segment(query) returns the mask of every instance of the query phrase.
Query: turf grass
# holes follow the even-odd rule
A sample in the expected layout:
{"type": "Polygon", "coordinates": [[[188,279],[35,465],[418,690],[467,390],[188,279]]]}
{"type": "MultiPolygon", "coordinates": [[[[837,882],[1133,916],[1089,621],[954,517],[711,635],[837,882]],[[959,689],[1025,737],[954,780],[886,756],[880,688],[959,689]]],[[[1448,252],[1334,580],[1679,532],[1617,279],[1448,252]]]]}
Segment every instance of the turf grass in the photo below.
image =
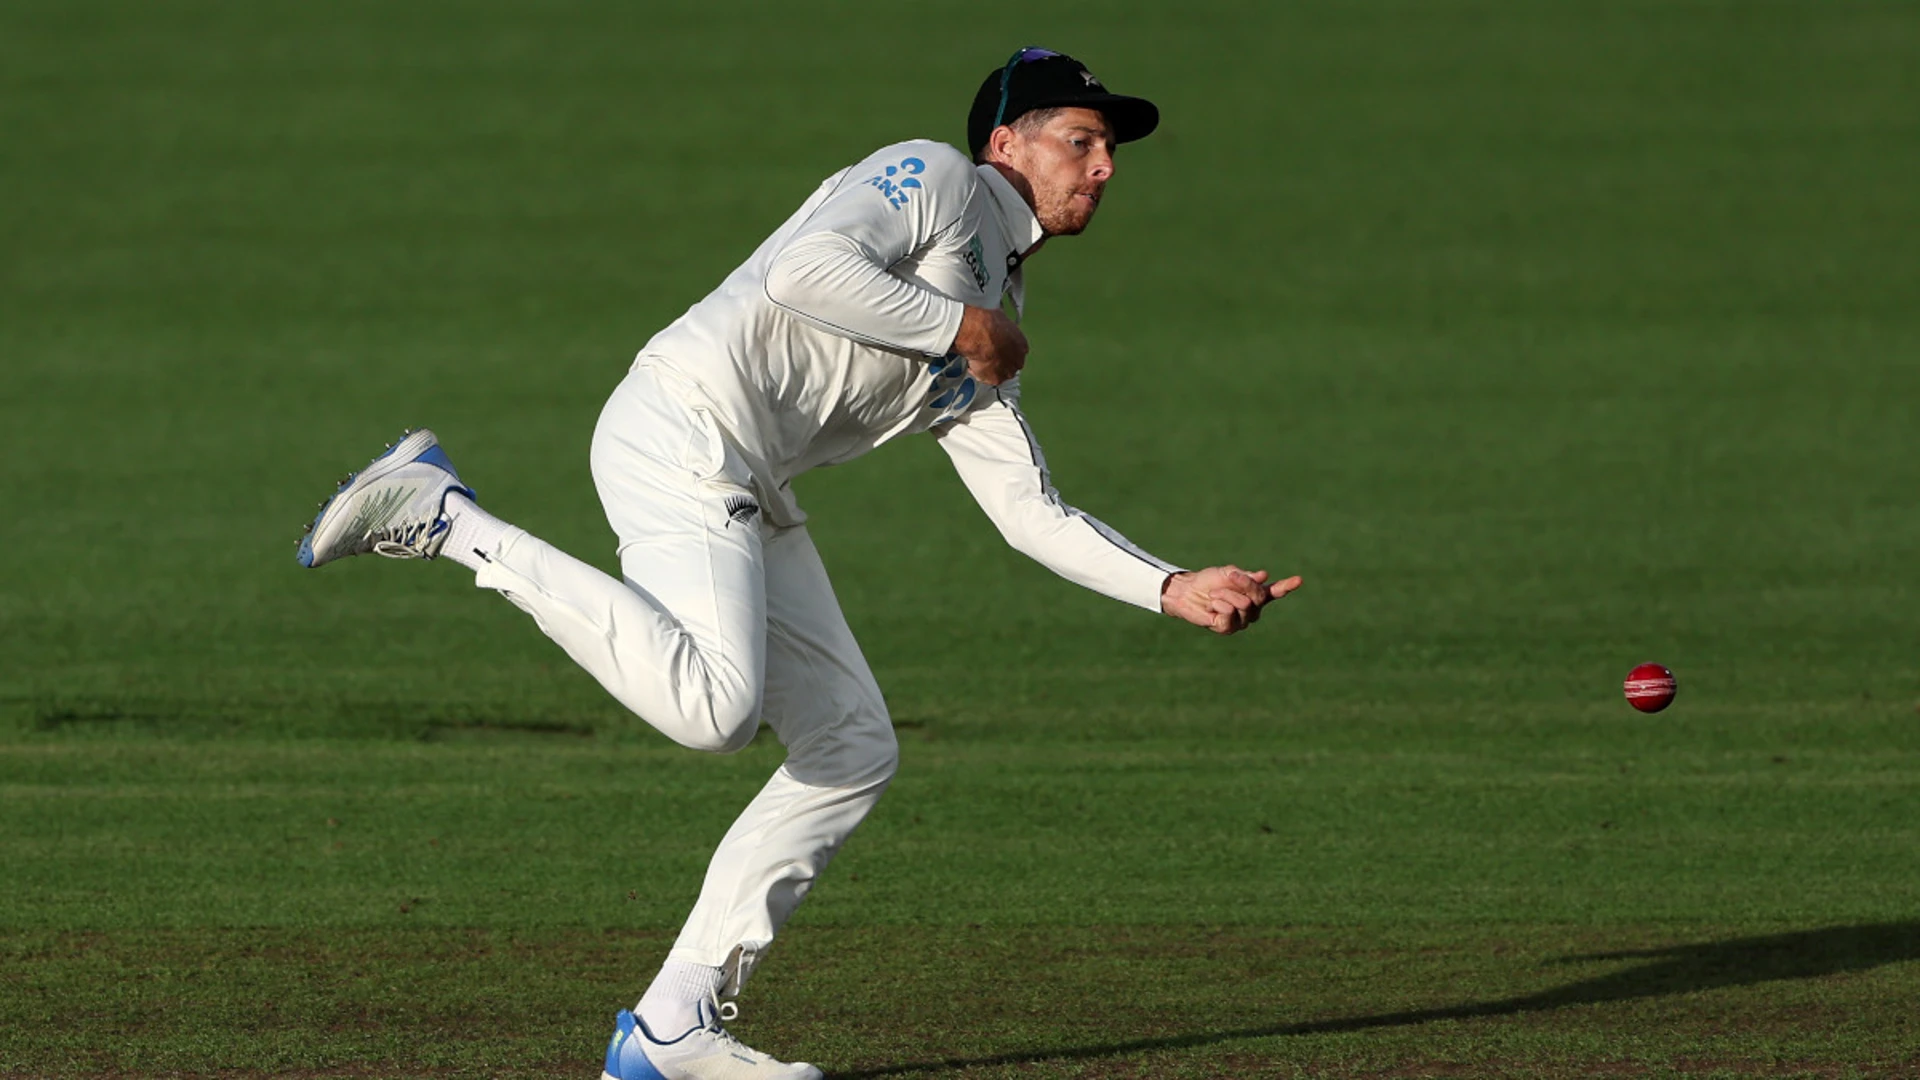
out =
{"type": "Polygon", "coordinates": [[[679,754],[623,716],[516,612],[439,567],[293,567],[291,543],[308,504],[405,424],[431,422],[491,507],[604,566],[611,552],[583,462],[593,416],[634,349],[729,269],[826,173],[896,137],[959,137],[959,104],[1013,43],[1055,43],[1163,104],[1164,130],[1132,148],[1093,231],[1034,260],[1026,401],[1065,495],[1173,560],[1263,562],[1309,583],[1251,634],[1220,642],[1078,592],[1006,552],[929,445],[904,445],[800,483],[817,539],[902,729],[904,770],[754,983],[742,1034],[847,1076],[1903,1075],[1915,1065],[1915,569],[1920,563],[1920,291],[1904,238],[1920,228],[1912,70],[1920,19],[1901,3],[1118,5],[1103,19],[1018,5],[904,12],[583,3],[436,8],[10,3],[0,17],[0,506],[0,1072],[18,1076],[591,1075],[610,1011],[634,998],[689,901],[711,842],[779,757],[766,740],[727,760],[679,754]],[[1619,701],[1618,678],[1648,658],[1680,673],[1679,703],[1649,719],[1619,701]],[[926,39],[947,45],[914,65],[871,63],[926,39]]]}

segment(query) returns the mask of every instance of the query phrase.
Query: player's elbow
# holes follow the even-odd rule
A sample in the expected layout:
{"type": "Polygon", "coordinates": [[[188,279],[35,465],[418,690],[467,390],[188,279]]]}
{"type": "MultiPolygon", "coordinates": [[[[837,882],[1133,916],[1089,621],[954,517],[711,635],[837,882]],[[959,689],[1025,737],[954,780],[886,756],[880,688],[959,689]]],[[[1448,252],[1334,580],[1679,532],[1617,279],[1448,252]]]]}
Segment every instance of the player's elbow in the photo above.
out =
{"type": "Polygon", "coordinates": [[[797,239],[771,259],[763,281],[763,290],[768,299],[777,306],[805,314],[812,313],[832,297],[844,274],[842,268],[851,260],[858,260],[861,256],[835,235],[831,233],[797,239]]]}
{"type": "Polygon", "coordinates": [[[1043,496],[1016,499],[1010,506],[1010,512],[994,516],[994,522],[1004,540],[1016,551],[1029,558],[1040,559],[1041,554],[1053,547],[1052,540],[1066,523],[1067,517],[1057,501],[1043,496]]]}
{"type": "Polygon", "coordinates": [[[1034,558],[1039,547],[1026,532],[1008,528],[1003,526],[999,529],[1003,540],[1016,552],[1029,558],[1034,558]]]}
{"type": "Polygon", "coordinates": [[[803,267],[790,257],[790,252],[783,252],[772,261],[762,282],[765,295],[773,303],[784,308],[801,307],[806,291],[803,284],[806,279],[803,267]]]}

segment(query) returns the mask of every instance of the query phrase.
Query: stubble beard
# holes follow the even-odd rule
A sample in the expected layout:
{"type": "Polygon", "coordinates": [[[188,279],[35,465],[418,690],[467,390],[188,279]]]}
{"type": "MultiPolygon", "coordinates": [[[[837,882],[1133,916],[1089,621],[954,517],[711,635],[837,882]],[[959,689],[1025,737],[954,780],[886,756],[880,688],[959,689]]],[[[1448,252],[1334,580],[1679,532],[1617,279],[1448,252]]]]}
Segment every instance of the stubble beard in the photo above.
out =
{"type": "Polygon", "coordinates": [[[1049,212],[1041,217],[1040,223],[1044,232],[1050,236],[1072,236],[1081,234],[1090,223],[1097,209],[1097,204],[1083,208],[1077,203],[1075,194],[1067,194],[1056,206],[1049,208],[1049,212]]]}

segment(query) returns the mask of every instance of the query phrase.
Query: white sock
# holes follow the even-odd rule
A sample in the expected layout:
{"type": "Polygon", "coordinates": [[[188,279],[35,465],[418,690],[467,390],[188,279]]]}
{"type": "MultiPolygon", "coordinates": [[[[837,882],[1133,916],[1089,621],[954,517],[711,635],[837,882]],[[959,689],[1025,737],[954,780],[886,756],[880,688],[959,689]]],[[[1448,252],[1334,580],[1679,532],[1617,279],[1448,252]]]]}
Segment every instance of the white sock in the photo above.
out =
{"type": "Polygon", "coordinates": [[[633,1010],[658,1042],[675,1039],[703,1023],[700,1006],[714,998],[724,982],[724,968],[668,960],[633,1010]]]}
{"type": "Polygon", "coordinates": [[[440,554],[471,570],[480,570],[497,548],[511,526],[487,512],[471,499],[458,492],[449,492],[442,506],[450,521],[449,535],[440,554]]]}

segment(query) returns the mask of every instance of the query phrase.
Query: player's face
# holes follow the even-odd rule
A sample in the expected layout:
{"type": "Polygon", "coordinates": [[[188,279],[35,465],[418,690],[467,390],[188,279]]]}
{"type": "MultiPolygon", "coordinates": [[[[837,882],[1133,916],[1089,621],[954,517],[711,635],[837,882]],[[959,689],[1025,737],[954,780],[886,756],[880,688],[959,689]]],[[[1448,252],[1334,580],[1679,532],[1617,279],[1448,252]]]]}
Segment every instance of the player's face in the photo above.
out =
{"type": "Polygon", "coordinates": [[[1005,164],[1026,180],[1026,192],[1041,225],[1047,235],[1075,235],[1083,231],[1091,219],[1114,172],[1114,140],[1112,130],[1099,111],[1082,108],[1061,109],[1033,134],[1007,129],[1012,137],[1004,145],[1005,164]]]}

